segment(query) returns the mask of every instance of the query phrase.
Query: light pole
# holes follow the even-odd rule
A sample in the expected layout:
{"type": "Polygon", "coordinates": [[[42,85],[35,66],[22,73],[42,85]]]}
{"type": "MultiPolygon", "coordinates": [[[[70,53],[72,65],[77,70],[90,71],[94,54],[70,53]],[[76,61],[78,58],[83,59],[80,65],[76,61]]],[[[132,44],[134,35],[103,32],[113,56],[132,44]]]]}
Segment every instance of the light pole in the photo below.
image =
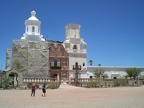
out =
{"type": "Polygon", "coordinates": [[[79,70],[81,70],[81,66],[80,64],[79,66],[77,61],[74,66],[73,64],[73,70],[75,70],[75,85],[78,86],[78,78],[79,70]]]}

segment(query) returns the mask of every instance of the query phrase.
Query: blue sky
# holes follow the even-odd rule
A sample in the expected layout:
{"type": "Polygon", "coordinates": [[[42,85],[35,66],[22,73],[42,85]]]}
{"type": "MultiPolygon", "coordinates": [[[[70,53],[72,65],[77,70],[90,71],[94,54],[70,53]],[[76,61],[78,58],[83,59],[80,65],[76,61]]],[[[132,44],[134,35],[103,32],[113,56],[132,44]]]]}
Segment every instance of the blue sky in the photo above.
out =
{"type": "Polygon", "coordinates": [[[64,28],[66,24],[74,23],[81,25],[81,36],[87,44],[87,61],[93,60],[93,65],[101,64],[103,66],[144,66],[144,0],[1,0],[0,3],[0,38],[1,36],[0,43],[0,68],[3,69],[5,68],[6,48],[12,48],[12,40],[19,40],[22,36],[25,30],[24,22],[32,15],[30,13],[33,9],[37,12],[36,16],[41,22],[41,33],[46,39],[50,39],[63,41],[65,38],[65,30],[64,28]]]}

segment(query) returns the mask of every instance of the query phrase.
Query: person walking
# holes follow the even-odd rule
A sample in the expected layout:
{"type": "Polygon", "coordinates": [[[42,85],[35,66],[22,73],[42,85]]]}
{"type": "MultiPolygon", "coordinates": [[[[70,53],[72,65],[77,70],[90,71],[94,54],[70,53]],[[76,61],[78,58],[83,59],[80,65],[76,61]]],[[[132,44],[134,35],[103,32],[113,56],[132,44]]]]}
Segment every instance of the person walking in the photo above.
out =
{"type": "Polygon", "coordinates": [[[46,94],[45,96],[46,92],[46,84],[44,83],[42,87],[42,96],[44,96],[45,98],[46,94]]]}
{"type": "Polygon", "coordinates": [[[36,87],[34,82],[31,87],[31,96],[35,96],[35,91],[36,87]]]}

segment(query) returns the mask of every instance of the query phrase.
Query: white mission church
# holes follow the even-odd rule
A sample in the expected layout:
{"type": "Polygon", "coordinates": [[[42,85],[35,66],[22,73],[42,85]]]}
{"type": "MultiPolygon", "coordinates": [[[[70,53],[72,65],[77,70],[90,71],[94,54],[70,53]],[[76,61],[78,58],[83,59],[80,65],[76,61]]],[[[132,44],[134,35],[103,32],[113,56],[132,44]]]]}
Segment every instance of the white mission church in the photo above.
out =
{"type": "MultiPolygon", "coordinates": [[[[76,24],[67,24],[65,27],[65,32],[66,37],[63,43],[64,48],[65,48],[69,55],[69,73],[72,78],[76,77],[75,76],[75,70],[73,69],[74,67],[73,65],[77,62],[81,69],[78,77],[81,78],[90,78],[94,77],[93,72],[97,70],[102,70],[107,74],[109,79],[116,77],[123,77],[126,75],[125,70],[128,68],[133,68],[130,66],[87,66],[87,44],[84,40],[80,35],[80,25],[76,24]]],[[[26,46],[26,40],[29,40],[30,42],[37,41],[41,43],[39,44],[44,46],[48,44],[47,43],[43,37],[44,36],[40,34],[40,27],[41,23],[36,17],[36,12],[34,11],[31,12],[31,17],[26,20],[25,23],[25,32],[19,41],[15,41],[14,43],[16,47],[17,44],[21,44],[21,46],[26,46]]],[[[9,62],[10,64],[10,58],[15,55],[13,54],[12,54],[11,50],[7,49],[6,67],[6,71],[10,69],[9,62]]],[[[50,51],[46,50],[42,52],[42,49],[38,49],[36,50],[44,54],[49,54],[47,53],[50,51]]],[[[48,64],[46,64],[45,67],[46,70],[42,70],[45,74],[48,70],[48,64]]],[[[144,67],[135,67],[142,70],[142,74],[144,74],[144,67]]],[[[30,53],[34,53],[33,51],[35,50],[31,49],[30,48],[30,53]]],[[[34,61],[28,61],[29,65],[34,61]]],[[[22,47],[19,51],[23,51],[22,47]]],[[[32,71],[32,70],[33,69],[29,70],[32,71]]],[[[47,60],[48,62],[48,57],[47,60]]],[[[38,45],[37,47],[39,47],[38,45]]],[[[18,48],[17,46],[16,48],[18,48]]],[[[29,44],[28,45],[29,47],[29,44]]],[[[40,66],[40,63],[39,64],[40,66]]]]}

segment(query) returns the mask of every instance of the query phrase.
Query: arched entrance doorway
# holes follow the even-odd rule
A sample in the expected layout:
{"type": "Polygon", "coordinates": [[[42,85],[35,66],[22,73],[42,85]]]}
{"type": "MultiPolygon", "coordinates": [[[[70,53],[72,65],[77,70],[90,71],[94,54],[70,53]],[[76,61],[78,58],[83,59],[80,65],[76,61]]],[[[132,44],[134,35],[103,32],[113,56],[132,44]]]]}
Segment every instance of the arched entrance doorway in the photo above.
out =
{"type": "Polygon", "coordinates": [[[14,88],[14,86],[18,87],[18,73],[14,72],[12,72],[8,75],[12,80],[12,84],[14,88]]]}
{"type": "Polygon", "coordinates": [[[53,74],[52,77],[53,78],[57,78],[57,74],[53,74]]]}

